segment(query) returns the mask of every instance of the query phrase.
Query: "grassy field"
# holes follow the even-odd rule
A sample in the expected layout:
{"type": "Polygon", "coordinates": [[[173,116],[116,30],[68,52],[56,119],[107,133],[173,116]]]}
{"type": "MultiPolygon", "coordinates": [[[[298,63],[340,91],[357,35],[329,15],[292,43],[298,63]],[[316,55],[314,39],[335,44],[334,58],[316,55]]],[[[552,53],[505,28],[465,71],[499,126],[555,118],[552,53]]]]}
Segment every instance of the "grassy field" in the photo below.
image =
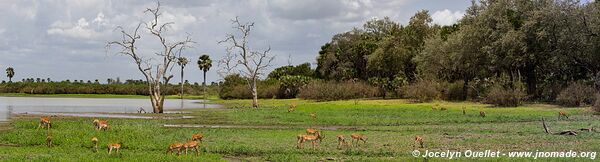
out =
{"type": "MultiPolygon", "coordinates": [[[[290,100],[260,100],[261,109],[248,109],[249,100],[218,100],[212,101],[229,107],[224,109],[190,109],[191,114],[185,114],[196,118],[171,120],[161,119],[109,119],[113,129],[105,132],[93,130],[92,118],[55,117],[52,132],[56,146],[52,148],[43,146],[47,131],[37,128],[38,117],[20,116],[11,123],[8,129],[0,132],[0,160],[15,161],[203,161],[247,160],[252,161],[318,161],[325,160],[348,161],[417,161],[430,160],[434,161],[447,160],[443,158],[425,159],[421,157],[415,158],[410,154],[414,150],[444,151],[449,150],[461,151],[470,150],[482,151],[487,150],[507,152],[512,151],[600,151],[600,133],[581,133],[577,136],[565,136],[544,134],[540,121],[541,117],[545,117],[551,131],[585,128],[600,125],[600,117],[591,115],[588,108],[564,108],[542,104],[532,104],[514,108],[495,108],[488,105],[469,102],[453,102],[411,103],[404,100],[374,100],[317,102],[294,99],[290,100]],[[166,147],[174,141],[184,141],[197,132],[205,133],[205,139],[200,156],[189,155],[185,156],[165,155],[166,147]],[[321,128],[325,139],[318,148],[312,149],[308,143],[305,149],[296,149],[296,136],[303,133],[309,127],[321,128]],[[336,149],[336,135],[343,134],[348,138],[351,133],[362,133],[369,138],[368,143],[359,147],[336,149]],[[164,124],[243,126],[245,128],[165,128],[164,124]],[[107,155],[106,146],[108,142],[122,142],[124,147],[119,154],[107,155]],[[98,136],[101,146],[101,152],[93,153],[90,138],[94,136],[98,136]],[[415,148],[413,141],[415,135],[422,135],[425,139],[425,148],[415,148]],[[558,111],[566,111],[570,116],[568,120],[557,120],[558,111]],[[288,113],[287,108],[291,102],[298,105],[295,111],[288,113]],[[479,111],[486,111],[487,117],[479,117],[479,111]],[[316,114],[316,121],[309,117],[310,112],[316,114]],[[467,110],[465,115],[461,114],[463,106],[467,110]],[[447,111],[439,111],[441,107],[447,108],[447,111]],[[439,110],[432,110],[433,106],[439,110]]],[[[534,158],[463,158],[457,159],[463,161],[479,160],[488,161],[530,161],[534,158]]],[[[591,161],[591,158],[540,158],[544,161],[591,161]]]]}

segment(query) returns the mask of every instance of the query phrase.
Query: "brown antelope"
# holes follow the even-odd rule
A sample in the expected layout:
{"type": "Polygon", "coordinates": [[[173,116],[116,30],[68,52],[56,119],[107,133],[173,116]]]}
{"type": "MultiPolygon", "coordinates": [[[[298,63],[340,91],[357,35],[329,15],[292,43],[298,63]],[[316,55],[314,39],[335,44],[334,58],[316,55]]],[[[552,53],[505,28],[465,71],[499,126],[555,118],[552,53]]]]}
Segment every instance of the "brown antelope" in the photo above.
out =
{"type": "Polygon", "coordinates": [[[102,129],[101,128],[101,125],[106,125],[104,126],[108,127],[108,121],[104,120],[94,119],[93,121],[94,127],[98,130],[102,129]]]}
{"type": "Polygon", "coordinates": [[[41,116],[40,121],[38,128],[46,128],[50,129],[51,127],[51,122],[50,117],[42,117],[41,116]]]}
{"type": "Polygon", "coordinates": [[[201,143],[203,138],[203,134],[201,133],[196,133],[198,134],[193,134],[191,140],[194,141],[199,141],[201,143]]]}
{"type": "Polygon", "coordinates": [[[338,135],[336,136],[338,140],[338,147],[336,148],[340,149],[344,147],[347,147],[348,145],[348,143],[345,139],[344,135],[338,135]]]}
{"type": "Polygon", "coordinates": [[[316,134],[314,135],[298,135],[297,138],[298,139],[297,144],[297,148],[302,149],[304,145],[304,142],[309,141],[310,141],[314,150],[316,144],[317,147],[318,145],[317,140],[319,140],[319,142],[322,138],[320,134],[320,132],[316,132],[316,134]]]}
{"type": "Polygon", "coordinates": [[[484,111],[480,111],[480,116],[482,117],[486,117],[486,113],[484,111]]]}
{"type": "Polygon", "coordinates": [[[185,153],[187,156],[188,150],[189,149],[194,149],[196,151],[196,155],[200,154],[199,153],[198,146],[199,148],[199,143],[196,141],[188,141],[187,143],[183,144],[183,148],[185,149],[185,153]]]}
{"type": "Polygon", "coordinates": [[[53,138],[49,133],[46,138],[46,144],[48,147],[52,147],[52,140],[53,138]]]}
{"type": "Polygon", "coordinates": [[[563,117],[567,119],[568,119],[568,116],[566,112],[562,111],[560,111],[558,116],[558,120],[559,120],[563,117]]]}
{"type": "Polygon", "coordinates": [[[425,147],[423,145],[423,137],[418,135],[416,136],[415,137],[415,146],[416,148],[416,144],[417,142],[420,146],[420,148],[421,148],[425,147]]]}
{"type": "Polygon", "coordinates": [[[306,133],[310,135],[313,135],[317,133],[318,131],[318,130],[310,128],[308,128],[307,130],[306,128],[306,133]]]}
{"type": "Polygon", "coordinates": [[[169,153],[173,154],[175,149],[177,151],[177,155],[180,155],[181,153],[181,149],[183,148],[184,144],[177,141],[176,142],[170,145],[169,146],[166,153],[169,154],[169,153]]]}
{"type": "Polygon", "coordinates": [[[101,130],[105,131],[111,127],[107,124],[109,123],[100,123],[98,126],[99,130],[101,130]]]}
{"type": "Polygon", "coordinates": [[[352,133],[354,134],[351,134],[352,141],[351,141],[354,146],[354,141],[356,141],[356,145],[358,146],[360,141],[363,141],[364,144],[368,143],[367,142],[367,137],[361,134],[356,133],[352,133]]]}
{"type": "Polygon", "coordinates": [[[296,103],[291,103],[293,104],[290,104],[288,108],[288,112],[292,112],[295,111],[296,105],[297,107],[296,103]]]}
{"type": "Polygon", "coordinates": [[[462,110],[462,114],[465,115],[466,115],[466,107],[463,107],[462,110]]]}
{"type": "Polygon", "coordinates": [[[98,139],[96,137],[92,137],[91,141],[94,146],[94,152],[97,152],[98,150],[98,139]]]}
{"type": "Polygon", "coordinates": [[[120,148],[121,148],[121,144],[119,143],[110,143],[112,144],[108,144],[108,154],[111,154],[112,152],[112,150],[116,150],[117,154],[118,153],[120,148]]]}

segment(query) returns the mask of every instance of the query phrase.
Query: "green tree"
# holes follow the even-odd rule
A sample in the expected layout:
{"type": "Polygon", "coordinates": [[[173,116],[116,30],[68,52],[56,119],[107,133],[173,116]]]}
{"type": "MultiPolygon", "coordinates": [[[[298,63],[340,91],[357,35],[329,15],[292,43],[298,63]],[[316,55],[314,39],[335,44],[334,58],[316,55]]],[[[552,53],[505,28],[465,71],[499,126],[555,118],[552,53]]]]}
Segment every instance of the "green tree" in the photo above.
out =
{"type": "Polygon", "coordinates": [[[203,71],[203,87],[204,91],[203,93],[205,97],[206,95],[206,72],[209,71],[212,66],[212,61],[208,55],[204,54],[205,55],[200,56],[197,62],[199,69],[203,71]]]}
{"type": "Polygon", "coordinates": [[[13,68],[12,67],[8,67],[6,70],[7,76],[9,78],[9,82],[12,82],[12,78],[14,77],[15,73],[13,68]]]}

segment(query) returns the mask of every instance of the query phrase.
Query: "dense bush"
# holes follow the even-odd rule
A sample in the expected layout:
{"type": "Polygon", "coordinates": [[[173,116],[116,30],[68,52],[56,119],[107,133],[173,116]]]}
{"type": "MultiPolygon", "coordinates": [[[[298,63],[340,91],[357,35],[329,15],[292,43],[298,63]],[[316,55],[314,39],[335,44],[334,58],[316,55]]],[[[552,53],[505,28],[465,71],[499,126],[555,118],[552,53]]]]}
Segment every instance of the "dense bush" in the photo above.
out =
{"type": "Polygon", "coordinates": [[[591,87],[584,84],[578,83],[573,83],[561,91],[557,97],[556,100],[560,105],[567,106],[575,106],[577,107],[586,104],[592,104],[593,101],[595,96],[594,95],[595,90],[591,87]]]}
{"type": "MultiPolygon", "coordinates": [[[[236,75],[230,75],[225,77],[224,82],[220,85],[219,94],[220,99],[251,99],[252,95],[249,87],[245,78],[244,78],[239,75],[235,74],[236,75]]],[[[264,80],[257,81],[257,98],[274,98],[277,96],[279,88],[279,81],[272,79],[264,80]]]]}
{"type": "MultiPolygon", "coordinates": [[[[132,84],[134,83],[126,84],[105,84],[81,82],[68,82],[64,81],[62,82],[16,82],[0,84],[0,93],[16,93],[39,94],[112,94],[135,95],[149,95],[147,84],[132,84]]],[[[202,86],[185,84],[184,89],[185,94],[199,95],[202,94],[202,86]]],[[[180,85],[170,84],[163,87],[164,94],[169,95],[176,95],[180,93],[180,85]]]]}
{"type": "Polygon", "coordinates": [[[442,94],[442,98],[445,100],[463,100],[467,98],[465,95],[463,87],[464,87],[464,82],[462,81],[458,81],[453,83],[448,83],[442,84],[444,88],[443,87],[442,94]]]}
{"type": "Polygon", "coordinates": [[[493,86],[490,90],[485,99],[484,98],[484,103],[491,104],[502,107],[515,107],[521,105],[522,103],[525,99],[526,95],[523,89],[521,88],[505,88],[502,86],[493,86]]]}
{"type": "Polygon", "coordinates": [[[440,94],[440,85],[437,83],[433,81],[425,80],[421,80],[417,82],[407,86],[405,92],[406,90],[406,97],[412,99],[417,102],[428,102],[439,98],[440,94]]]}
{"type": "Polygon", "coordinates": [[[353,99],[374,97],[377,92],[377,88],[374,87],[362,82],[354,81],[337,82],[333,81],[328,82],[322,81],[313,81],[300,89],[300,93],[297,97],[304,99],[308,99],[321,101],[342,100],[353,99]]]}
{"type": "Polygon", "coordinates": [[[304,86],[310,82],[312,78],[300,75],[285,75],[287,76],[282,76],[278,79],[280,84],[277,94],[277,98],[296,98],[300,91],[300,88],[304,86]]]}

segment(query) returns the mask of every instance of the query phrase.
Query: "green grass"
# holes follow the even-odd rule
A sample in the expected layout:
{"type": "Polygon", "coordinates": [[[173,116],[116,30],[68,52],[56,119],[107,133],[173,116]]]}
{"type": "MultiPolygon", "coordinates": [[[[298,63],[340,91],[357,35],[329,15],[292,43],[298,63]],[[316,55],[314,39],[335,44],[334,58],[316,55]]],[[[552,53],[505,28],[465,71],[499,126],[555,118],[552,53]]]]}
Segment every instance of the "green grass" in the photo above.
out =
{"type": "MultiPolygon", "coordinates": [[[[46,97],[67,98],[129,98],[140,99],[144,99],[148,98],[148,96],[140,95],[128,95],[106,94],[36,94],[16,93],[0,93],[0,96],[5,97],[46,97]]],[[[186,99],[203,99],[203,96],[189,95],[184,95],[185,100],[186,99]]],[[[181,97],[177,95],[167,95],[166,98],[169,99],[178,99],[181,97]]],[[[216,98],[213,96],[209,96],[206,98],[216,98]]]]}
{"type": "MultiPolygon", "coordinates": [[[[418,150],[425,151],[465,150],[536,151],[600,151],[600,133],[582,133],[577,136],[550,135],[543,133],[539,119],[545,116],[552,131],[581,128],[600,125],[600,117],[589,115],[587,108],[562,108],[554,106],[537,104],[514,108],[495,108],[488,105],[468,102],[440,102],[416,104],[401,100],[373,100],[318,102],[295,100],[261,100],[262,109],[248,109],[249,100],[216,100],[212,102],[225,104],[230,109],[190,109],[193,119],[164,120],[124,119],[110,119],[111,130],[105,132],[93,130],[90,118],[53,118],[55,127],[51,130],[57,146],[49,148],[43,146],[46,134],[46,130],[36,129],[38,119],[24,116],[13,121],[9,129],[0,132],[0,159],[11,161],[202,161],[223,161],[227,157],[234,157],[254,161],[317,161],[331,159],[342,161],[420,161],[424,159],[412,157],[409,153],[415,149],[412,141],[415,135],[425,136],[425,148],[418,150]],[[192,133],[201,132],[205,134],[205,140],[201,147],[203,151],[200,156],[168,156],[164,154],[169,143],[188,140],[192,133]],[[336,130],[323,130],[325,139],[319,148],[313,150],[308,143],[303,150],[295,149],[296,135],[303,133],[306,128],[315,126],[330,128],[341,128],[336,130]],[[343,134],[347,137],[354,132],[365,134],[369,139],[367,145],[341,150],[336,149],[336,135],[343,134]],[[165,128],[161,126],[166,123],[171,124],[205,124],[259,126],[273,126],[277,128],[165,128]],[[109,156],[105,149],[108,142],[123,142],[121,153],[109,156]],[[100,139],[101,151],[97,153],[92,153],[90,138],[95,135],[100,139]],[[557,111],[565,111],[572,115],[569,120],[557,120],[557,111]],[[295,112],[287,113],[287,105],[293,102],[299,104],[295,112]],[[432,111],[433,106],[449,108],[448,111],[432,111]],[[479,111],[484,111],[489,115],[485,118],[479,117],[479,111]],[[317,113],[317,120],[311,120],[309,113],[317,113]],[[462,107],[467,107],[467,115],[462,115],[462,107]]],[[[483,158],[479,159],[460,158],[461,161],[481,160],[488,161],[526,161],[534,159],[483,158]]],[[[543,161],[583,161],[591,159],[579,158],[542,158],[543,161]]],[[[446,160],[433,158],[433,161],[446,160]]]]}

